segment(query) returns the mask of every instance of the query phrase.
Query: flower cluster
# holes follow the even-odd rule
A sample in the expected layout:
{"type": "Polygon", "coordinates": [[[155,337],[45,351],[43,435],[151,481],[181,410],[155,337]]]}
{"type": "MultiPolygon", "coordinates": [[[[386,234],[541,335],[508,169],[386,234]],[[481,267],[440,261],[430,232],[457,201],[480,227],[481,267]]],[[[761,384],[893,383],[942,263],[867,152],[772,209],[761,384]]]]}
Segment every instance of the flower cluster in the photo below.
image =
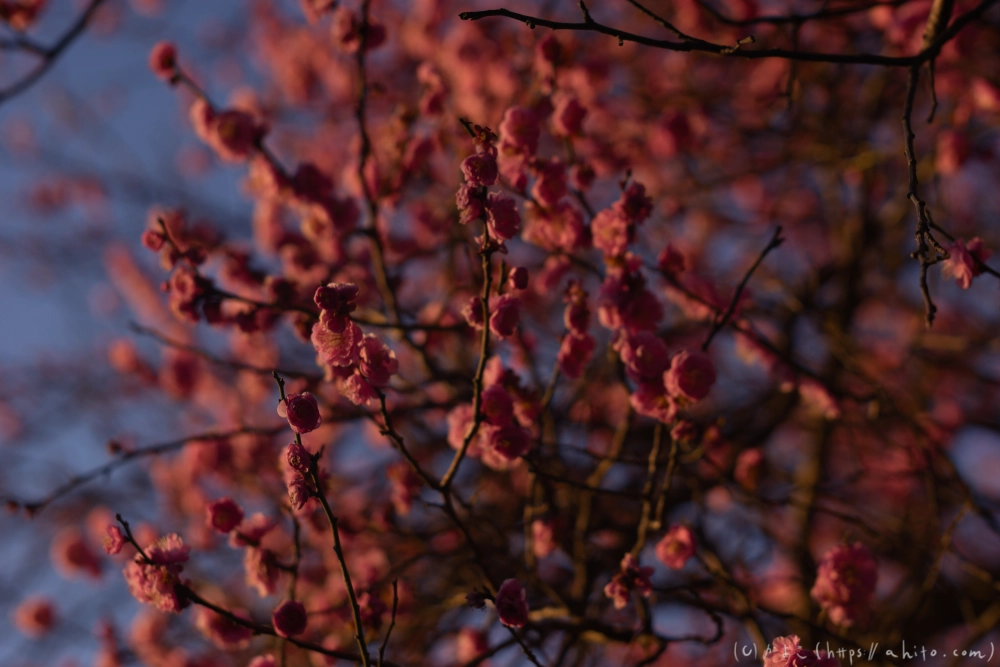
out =
{"type": "Polygon", "coordinates": [[[835,624],[841,626],[851,626],[868,611],[874,592],[878,574],[877,565],[869,550],[859,542],[852,545],[842,545],[835,547],[826,553],[819,565],[816,580],[810,595],[829,615],[830,620],[835,624]]]}
{"type": "Polygon", "coordinates": [[[624,556],[620,565],[620,570],[604,588],[605,596],[612,599],[615,609],[622,609],[627,606],[633,591],[647,598],[652,592],[652,586],[650,578],[655,569],[647,566],[640,566],[638,560],[630,553],[624,556]]]}
{"type": "Polygon", "coordinates": [[[190,550],[177,534],[170,534],[145,548],[145,556],[140,553],[124,569],[125,578],[132,595],[141,602],[152,605],[161,611],[178,613],[190,604],[190,600],[184,595],[181,589],[183,583],[180,577],[183,568],[182,564],[188,561],[190,550]]]}

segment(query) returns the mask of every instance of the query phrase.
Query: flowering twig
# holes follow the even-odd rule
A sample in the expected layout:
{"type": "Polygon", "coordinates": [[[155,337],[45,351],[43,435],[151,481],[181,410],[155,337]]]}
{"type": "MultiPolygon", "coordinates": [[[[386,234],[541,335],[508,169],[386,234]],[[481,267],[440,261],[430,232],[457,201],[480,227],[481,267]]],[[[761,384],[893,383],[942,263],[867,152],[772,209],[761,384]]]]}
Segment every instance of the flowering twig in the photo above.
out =
{"type": "Polygon", "coordinates": [[[473,421],[450,465],[440,483],[441,490],[447,495],[448,491],[461,462],[465,455],[483,420],[482,404],[483,378],[489,353],[489,343],[490,323],[489,300],[491,285],[491,266],[490,259],[494,251],[490,244],[489,232],[484,223],[482,257],[483,287],[480,298],[481,303],[483,328],[481,336],[479,361],[473,381],[473,421]]]}
{"type": "MultiPolygon", "coordinates": [[[[343,550],[338,525],[338,519],[334,514],[325,495],[319,474],[318,465],[318,456],[313,455],[309,463],[308,475],[314,486],[314,494],[319,499],[330,524],[334,541],[334,550],[340,565],[343,578],[348,595],[356,631],[355,636],[361,656],[361,661],[364,667],[370,667],[370,659],[362,625],[360,609],[343,550]]],[[[274,371],[273,376],[279,387],[280,399],[283,403],[286,399],[283,379],[274,371]]],[[[301,435],[295,430],[296,445],[302,446],[301,435]]]]}

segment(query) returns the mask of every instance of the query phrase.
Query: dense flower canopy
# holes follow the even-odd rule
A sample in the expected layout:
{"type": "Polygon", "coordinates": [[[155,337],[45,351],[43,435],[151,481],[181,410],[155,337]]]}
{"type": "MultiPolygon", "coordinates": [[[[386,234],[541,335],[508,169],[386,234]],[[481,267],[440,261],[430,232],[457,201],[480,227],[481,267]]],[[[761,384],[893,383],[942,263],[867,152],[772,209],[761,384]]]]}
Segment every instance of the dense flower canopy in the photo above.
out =
{"type": "MultiPolygon", "coordinates": [[[[109,666],[441,665],[729,664],[743,645],[766,667],[850,665],[840,651],[881,644],[875,664],[899,664],[886,650],[917,639],[939,650],[975,650],[993,642],[1000,531],[995,472],[1000,450],[997,269],[1000,155],[1000,19],[995,0],[860,2],[781,0],[553,3],[458,0],[255,0],[227,24],[208,3],[88,0],[61,42],[47,47],[46,2],[0,0],[0,51],[42,63],[0,83],[0,104],[19,105],[20,86],[46,85],[79,35],[142,43],[140,94],[176,119],[144,125],[144,137],[166,137],[172,154],[147,188],[138,169],[109,169],[96,155],[88,181],[62,162],[38,171],[31,215],[69,219],[102,203],[129,223],[17,230],[10,235],[26,273],[75,285],[100,267],[102,289],[83,301],[108,327],[69,362],[29,364],[0,390],[0,437],[13,441],[0,489],[27,539],[12,572],[10,619],[33,651],[45,641],[109,666]],[[19,573],[38,566],[36,553],[48,554],[55,577],[90,588],[77,609],[19,573]],[[90,419],[107,452],[77,446],[73,419],[90,419]],[[72,456],[57,452],[46,428],[73,435],[72,456]],[[135,211],[111,199],[125,188],[135,211]],[[77,631],[99,619],[95,640],[77,631]],[[65,385],[74,400],[50,400],[65,385]]],[[[40,130],[34,155],[60,154],[40,130]]]]}

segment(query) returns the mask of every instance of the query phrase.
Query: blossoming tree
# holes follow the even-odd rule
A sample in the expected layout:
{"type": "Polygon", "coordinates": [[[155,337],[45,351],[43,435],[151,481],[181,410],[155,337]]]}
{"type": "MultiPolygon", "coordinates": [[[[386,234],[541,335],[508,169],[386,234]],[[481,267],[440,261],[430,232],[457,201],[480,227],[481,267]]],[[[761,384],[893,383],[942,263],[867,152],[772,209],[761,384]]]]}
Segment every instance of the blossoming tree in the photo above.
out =
{"type": "MultiPolygon", "coordinates": [[[[182,169],[206,179],[223,174],[243,204],[237,221],[212,220],[211,207],[150,198],[147,218],[102,241],[103,269],[121,307],[115,338],[103,344],[102,411],[170,414],[162,429],[125,424],[101,435],[111,442],[105,459],[3,485],[12,525],[45,537],[58,577],[100,580],[92,598],[116,601],[116,613],[100,613],[96,641],[66,632],[94,617],[19,584],[9,613],[31,648],[60,638],[98,665],[452,665],[725,664],[742,656],[772,666],[845,664],[844,652],[909,640],[968,653],[995,641],[1000,564],[999,488],[986,472],[1000,460],[996,272],[988,263],[997,240],[1000,15],[995,0],[707,0],[481,4],[470,0],[262,0],[251,4],[221,56],[253,65],[243,76],[218,77],[169,21],[162,41],[142,38],[150,77],[182,105],[182,169]]],[[[28,88],[45,85],[77,38],[125,8],[94,0],[51,45],[32,36],[45,7],[41,0],[0,0],[1,47],[30,63],[0,89],[0,102],[15,108],[28,88]]],[[[22,425],[9,439],[27,445],[44,412],[31,392],[3,393],[0,416],[22,425]]],[[[130,9],[168,18],[174,7],[135,0],[130,9]]],[[[18,446],[8,466],[29,470],[18,446]]],[[[869,661],[900,664],[881,651],[869,661]]]]}

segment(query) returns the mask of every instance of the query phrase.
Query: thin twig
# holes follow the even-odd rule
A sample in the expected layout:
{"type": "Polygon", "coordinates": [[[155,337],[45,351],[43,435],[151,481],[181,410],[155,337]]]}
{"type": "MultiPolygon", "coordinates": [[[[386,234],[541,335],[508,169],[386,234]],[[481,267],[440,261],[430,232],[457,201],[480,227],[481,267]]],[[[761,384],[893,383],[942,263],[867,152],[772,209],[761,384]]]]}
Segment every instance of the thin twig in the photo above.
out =
{"type": "Polygon", "coordinates": [[[750,278],[770,251],[781,245],[784,240],[781,236],[782,227],[778,226],[767,245],[758,256],[739,284],[728,306],[721,316],[713,317],[713,325],[707,337],[702,346],[702,351],[706,351],[715,335],[726,325],[738,306],[740,298],[750,278]]]}

